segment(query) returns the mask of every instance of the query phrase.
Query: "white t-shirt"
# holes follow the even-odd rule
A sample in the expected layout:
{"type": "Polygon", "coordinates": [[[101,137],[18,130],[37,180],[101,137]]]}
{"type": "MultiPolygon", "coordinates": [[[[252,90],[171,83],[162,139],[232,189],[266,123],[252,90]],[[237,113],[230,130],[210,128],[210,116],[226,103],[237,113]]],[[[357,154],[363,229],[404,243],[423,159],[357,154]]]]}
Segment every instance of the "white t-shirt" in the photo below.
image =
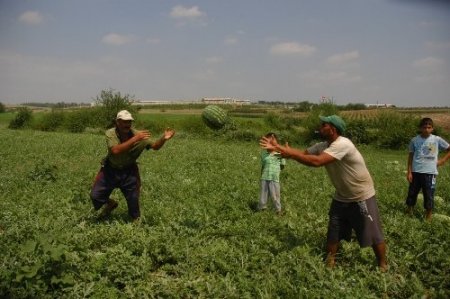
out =
{"type": "Polygon", "coordinates": [[[307,153],[318,155],[323,152],[328,154],[337,160],[325,166],[329,176],[336,190],[335,195],[336,200],[344,202],[352,202],[365,200],[375,195],[375,191],[373,181],[362,156],[352,142],[347,138],[340,136],[329,145],[325,142],[318,143],[307,149],[307,153]]]}

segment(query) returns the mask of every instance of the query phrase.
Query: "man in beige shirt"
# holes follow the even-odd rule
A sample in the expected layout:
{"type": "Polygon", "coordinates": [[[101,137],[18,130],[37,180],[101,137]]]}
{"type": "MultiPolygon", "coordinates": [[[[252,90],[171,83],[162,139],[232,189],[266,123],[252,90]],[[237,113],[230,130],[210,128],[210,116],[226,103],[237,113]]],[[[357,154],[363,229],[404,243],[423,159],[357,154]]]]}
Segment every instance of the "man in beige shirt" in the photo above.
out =
{"type": "Polygon", "coordinates": [[[350,140],[342,136],[345,130],[345,123],[337,114],[326,117],[320,117],[321,121],[320,134],[326,141],[318,143],[303,151],[286,146],[282,146],[275,142],[263,137],[260,142],[262,148],[275,150],[280,153],[283,157],[292,159],[305,165],[315,167],[324,166],[326,169],[332,183],[336,190],[330,207],[327,240],[327,265],[333,268],[340,240],[350,240],[352,229],[355,230],[358,241],[361,247],[372,246],[377,259],[378,265],[382,271],[387,270],[386,250],[375,194],[374,184],[365,164],[363,157],[350,140]]]}

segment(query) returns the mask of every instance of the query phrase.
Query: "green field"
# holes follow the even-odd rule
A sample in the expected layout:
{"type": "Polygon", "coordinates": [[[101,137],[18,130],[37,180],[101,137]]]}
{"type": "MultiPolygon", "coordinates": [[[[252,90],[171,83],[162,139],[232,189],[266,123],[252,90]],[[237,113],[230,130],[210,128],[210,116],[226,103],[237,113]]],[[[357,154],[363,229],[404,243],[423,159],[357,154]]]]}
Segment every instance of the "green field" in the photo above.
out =
{"type": "MultiPolygon", "coordinates": [[[[379,273],[371,248],[360,250],[356,242],[343,243],[335,270],[327,269],[323,262],[323,249],[327,227],[327,212],[333,189],[324,169],[314,169],[289,161],[281,177],[282,194],[281,198],[286,214],[280,218],[272,211],[254,212],[259,192],[259,147],[257,142],[237,142],[214,136],[203,138],[180,132],[158,152],[144,152],[139,161],[142,183],[141,203],[142,223],[134,225],[129,222],[125,200],[117,191],[113,197],[119,200],[119,208],[105,221],[97,221],[89,197],[89,191],[101,159],[106,153],[104,137],[98,134],[49,133],[29,130],[9,130],[4,123],[10,116],[1,116],[0,179],[0,298],[319,298],[450,298],[450,222],[436,217],[431,223],[423,222],[421,200],[413,217],[405,216],[403,204],[407,189],[406,170],[406,151],[391,151],[359,147],[374,179],[388,250],[389,272],[379,273]]],[[[450,167],[448,162],[440,171],[437,186],[437,202],[436,213],[450,215],[450,167]]]]}

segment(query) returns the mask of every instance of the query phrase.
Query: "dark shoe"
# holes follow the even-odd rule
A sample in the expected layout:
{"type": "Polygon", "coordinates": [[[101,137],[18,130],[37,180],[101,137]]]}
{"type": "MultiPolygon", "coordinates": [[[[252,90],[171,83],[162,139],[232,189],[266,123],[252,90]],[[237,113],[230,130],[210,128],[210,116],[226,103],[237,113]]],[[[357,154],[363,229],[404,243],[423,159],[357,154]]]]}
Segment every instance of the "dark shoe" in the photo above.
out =
{"type": "Polygon", "coordinates": [[[100,218],[108,217],[111,213],[112,211],[118,207],[118,203],[114,200],[112,199],[108,199],[108,200],[104,207],[102,211],[99,215],[100,218]]]}

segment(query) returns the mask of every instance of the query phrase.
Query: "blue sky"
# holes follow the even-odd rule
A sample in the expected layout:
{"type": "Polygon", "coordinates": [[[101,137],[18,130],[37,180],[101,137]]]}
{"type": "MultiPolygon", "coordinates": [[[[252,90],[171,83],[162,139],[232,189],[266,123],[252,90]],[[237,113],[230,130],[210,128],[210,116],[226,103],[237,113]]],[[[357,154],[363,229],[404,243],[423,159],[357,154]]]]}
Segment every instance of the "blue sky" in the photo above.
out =
{"type": "Polygon", "coordinates": [[[28,0],[0,0],[0,102],[7,103],[40,102],[91,102],[102,90],[110,88],[143,100],[197,100],[203,97],[231,97],[256,101],[303,101],[318,102],[322,96],[332,97],[337,104],[358,103],[391,103],[400,106],[450,106],[450,1],[390,0],[293,0],[279,1],[257,0],[212,0],[206,1],[136,0],[123,1],[115,0],[28,0]]]}

